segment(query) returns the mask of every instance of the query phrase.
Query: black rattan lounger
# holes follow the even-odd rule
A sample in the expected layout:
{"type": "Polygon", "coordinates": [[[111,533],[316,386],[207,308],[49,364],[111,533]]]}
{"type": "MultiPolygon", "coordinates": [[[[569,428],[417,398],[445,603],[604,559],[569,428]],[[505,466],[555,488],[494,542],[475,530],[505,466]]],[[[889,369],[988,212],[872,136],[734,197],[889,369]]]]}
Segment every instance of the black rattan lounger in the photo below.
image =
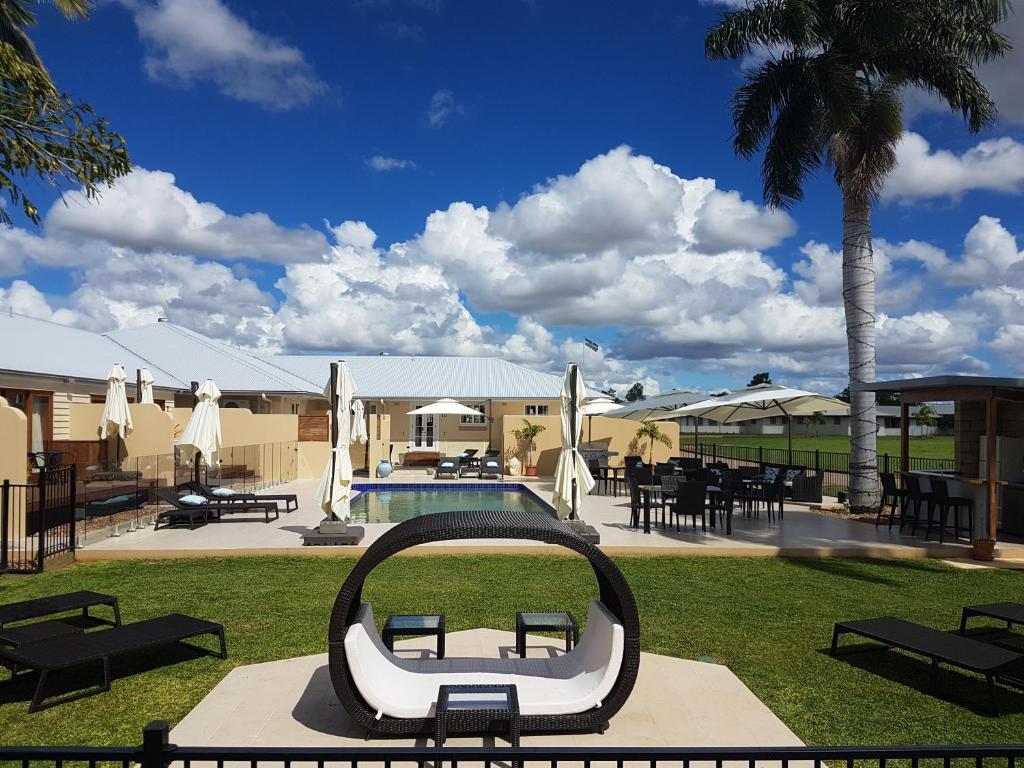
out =
{"type": "Polygon", "coordinates": [[[439,478],[443,475],[447,475],[456,478],[460,476],[460,459],[457,457],[441,457],[438,462],[435,472],[435,478],[439,478]]]}
{"type": "Polygon", "coordinates": [[[284,502],[286,514],[298,509],[297,494],[270,494],[242,492],[236,492],[229,496],[219,496],[214,493],[215,488],[202,483],[197,483],[193,481],[177,485],[178,490],[188,490],[199,494],[205,497],[212,503],[225,503],[246,506],[248,502],[284,502]]]}
{"type": "Polygon", "coordinates": [[[90,607],[106,605],[113,609],[115,626],[121,623],[118,599],[114,596],[87,590],[55,595],[35,599],[0,605],[0,628],[7,624],[78,610],[82,610],[82,615],[88,617],[90,607]]]}
{"type": "Polygon", "coordinates": [[[997,708],[997,690],[994,683],[997,679],[1019,687],[1024,685],[1024,654],[1019,653],[955,634],[938,630],[894,617],[877,618],[835,623],[830,654],[837,655],[839,635],[854,634],[930,659],[932,665],[933,677],[940,664],[955,666],[984,676],[991,687],[993,708],[997,708]]]}
{"type": "Polygon", "coordinates": [[[1006,629],[1011,629],[1015,625],[1024,626],[1024,603],[1001,602],[967,607],[963,608],[960,630],[962,634],[966,631],[968,622],[971,617],[980,616],[996,619],[1006,623],[1006,629]]]}
{"type": "Polygon", "coordinates": [[[26,644],[16,649],[0,648],[0,663],[12,669],[12,680],[17,679],[21,669],[39,671],[39,678],[28,712],[34,712],[57,704],[110,690],[110,660],[115,657],[165,646],[206,634],[217,636],[220,644],[219,651],[211,651],[186,643],[190,647],[199,649],[223,659],[227,657],[223,625],[213,622],[179,614],[173,614],[93,632],[76,634],[26,644]],[[44,705],[44,689],[50,672],[91,664],[101,661],[103,669],[103,682],[101,687],[84,691],[44,705]]]}

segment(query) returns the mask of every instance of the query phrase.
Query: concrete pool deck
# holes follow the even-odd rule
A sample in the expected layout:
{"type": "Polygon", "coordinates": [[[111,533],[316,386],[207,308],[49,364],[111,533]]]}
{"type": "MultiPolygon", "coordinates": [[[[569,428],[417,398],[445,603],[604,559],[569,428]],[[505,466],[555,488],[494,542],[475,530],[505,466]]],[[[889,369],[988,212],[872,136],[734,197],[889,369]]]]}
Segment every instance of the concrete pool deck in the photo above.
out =
{"type": "MultiPolygon", "coordinates": [[[[759,519],[734,515],[733,535],[685,527],[679,532],[652,524],[650,535],[629,527],[629,497],[593,496],[587,497],[582,517],[600,533],[602,549],[610,554],[633,555],[847,557],[894,559],[923,558],[968,558],[971,547],[965,543],[924,542],[922,536],[901,535],[896,529],[811,512],[803,505],[787,504],[784,520],[769,523],[763,513],[759,519]]],[[[236,514],[197,529],[177,528],[153,530],[152,526],[116,537],[94,541],[76,551],[76,560],[144,559],[265,554],[320,556],[358,556],[393,523],[361,523],[367,534],[359,547],[303,547],[302,536],[316,528],[323,516],[315,500],[317,480],[301,480],[268,489],[268,493],[294,493],[298,495],[299,509],[267,524],[260,515],[236,514]]],[[[565,549],[539,543],[513,540],[468,540],[418,547],[408,552],[412,554],[505,553],[566,553],[565,549]]],[[[395,484],[422,483],[429,487],[437,484],[426,471],[404,471],[383,480],[356,479],[356,483],[395,484]]],[[[506,482],[521,482],[546,501],[554,488],[549,478],[510,478],[506,482]]],[[[998,557],[1013,561],[1024,560],[1024,544],[999,542],[998,557]]],[[[442,481],[476,485],[481,480],[442,481]]]]}

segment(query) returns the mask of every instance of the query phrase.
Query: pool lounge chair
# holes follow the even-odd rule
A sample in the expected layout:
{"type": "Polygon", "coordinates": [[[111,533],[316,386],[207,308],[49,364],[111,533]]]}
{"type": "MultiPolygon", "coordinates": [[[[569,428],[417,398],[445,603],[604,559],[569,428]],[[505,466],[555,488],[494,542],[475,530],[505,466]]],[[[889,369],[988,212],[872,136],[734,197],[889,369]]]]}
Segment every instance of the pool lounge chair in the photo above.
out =
{"type": "Polygon", "coordinates": [[[0,663],[12,669],[12,680],[18,678],[21,670],[35,670],[40,674],[28,712],[34,712],[57,704],[110,690],[110,662],[115,657],[146,652],[151,656],[155,648],[180,643],[223,659],[227,658],[224,628],[221,624],[180,614],[173,614],[93,632],[77,633],[26,644],[15,649],[0,647],[0,663]],[[71,668],[89,665],[102,662],[103,678],[101,686],[61,698],[44,705],[46,684],[49,673],[71,668]],[[183,641],[205,634],[211,634],[219,639],[219,651],[210,651],[183,641]]]}
{"type": "Polygon", "coordinates": [[[500,456],[495,455],[493,456],[485,456],[481,458],[478,468],[478,478],[490,477],[496,479],[503,479],[503,473],[500,456]]]}
{"type": "Polygon", "coordinates": [[[441,457],[438,461],[435,473],[435,479],[439,479],[443,476],[449,476],[457,479],[460,475],[460,467],[461,463],[459,457],[441,457]]]}
{"type": "Polygon", "coordinates": [[[188,521],[190,529],[195,527],[195,520],[200,519],[203,525],[211,520],[219,521],[223,515],[252,510],[264,512],[266,524],[271,522],[271,512],[275,521],[280,516],[276,502],[246,502],[242,504],[230,504],[207,501],[201,504],[190,504],[183,502],[176,491],[169,488],[162,488],[154,491],[159,501],[171,505],[172,509],[162,511],[158,514],[155,529],[159,529],[161,520],[180,520],[188,521]]]}
{"type": "Polygon", "coordinates": [[[229,496],[219,496],[216,492],[218,488],[192,481],[177,485],[177,490],[182,491],[189,491],[205,497],[212,503],[229,503],[243,506],[248,502],[283,502],[285,506],[284,512],[289,513],[298,509],[297,494],[268,494],[248,492],[235,492],[229,496]]]}
{"type": "MultiPolygon", "coordinates": [[[[1001,602],[963,607],[960,629],[961,634],[966,633],[969,620],[973,617],[983,617],[1004,622],[1007,633],[1006,640],[1021,639],[1022,635],[1009,633],[1015,625],[1024,627],[1024,603],[1006,602],[1001,602]]],[[[1003,640],[991,640],[991,642],[1019,651],[1022,646],[1018,643],[1008,643],[1003,640]]]]}
{"type": "Polygon", "coordinates": [[[998,713],[996,680],[1019,688],[1024,687],[1024,654],[952,633],[942,631],[894,617],[883,617],[835,623],[830,653],[835,657],[838,652],[838,639],[843,634],[854,634],[912,654],[923,656],[931,661],[933,676],[941,663],[983,675],[990,686],[992,708],[998,713]]]}

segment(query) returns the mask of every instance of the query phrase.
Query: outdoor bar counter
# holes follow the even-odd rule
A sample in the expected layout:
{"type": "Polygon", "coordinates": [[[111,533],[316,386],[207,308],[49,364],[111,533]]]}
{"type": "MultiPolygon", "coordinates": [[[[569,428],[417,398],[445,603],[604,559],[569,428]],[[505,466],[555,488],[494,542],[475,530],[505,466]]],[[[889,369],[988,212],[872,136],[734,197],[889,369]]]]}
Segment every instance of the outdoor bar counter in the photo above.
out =
{"type": "MultiPolygon", "coordinates": [[[[973,537],[979,538],[985,535],[989,501],[988,480],[984,478],[968,477],[952,472],[911,471],[912,474],[922,479],[922,490],[927,491],[931,489],[930,478],[935,477],[946,480],[950,497],[969,497],[974,500],[974,520],[973,537]]],[[[999,507],[999,532],[1024,536],[1024,483],[1001,480],[995,480],[996,496],[999,507]]]]}

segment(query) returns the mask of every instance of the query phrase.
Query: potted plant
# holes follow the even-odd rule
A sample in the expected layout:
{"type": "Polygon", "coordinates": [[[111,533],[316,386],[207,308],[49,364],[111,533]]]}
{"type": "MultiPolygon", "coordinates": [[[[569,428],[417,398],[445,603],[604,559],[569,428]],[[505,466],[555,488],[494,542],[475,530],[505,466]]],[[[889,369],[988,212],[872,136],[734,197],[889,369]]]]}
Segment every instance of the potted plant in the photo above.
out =
{"type": "Polygon", "coordinates": [[[547,428],[543,425],[532,423],[528,419],[523,419],[523,427],[512,431],[513,435],[521,445],[525,447],[526,455],[526,462],[524,468],[524,476],[536,476],[537,472],[537,468],[532,461],[532,455],[535,447],[534,442],[535,438],[547,428]]]}
{"type": "Polygon", "coordinates": [[[974,559],[981,561],[994,561],[996,540],[989,538],[980,538],[974,540],[972,550],[972,555],[974,559]]]}
{"type": "Polygon", "coordinates": [[[658,442],[671,448],[672,442],[668,435],[661,431],[658,423],[651,421],[644,421],[635,433],[634,439],[638,441],[646,440],[650,440],[650,450],[649,455],[650,463],[653,467],[653,453],[654,443],[658,442]]]}

